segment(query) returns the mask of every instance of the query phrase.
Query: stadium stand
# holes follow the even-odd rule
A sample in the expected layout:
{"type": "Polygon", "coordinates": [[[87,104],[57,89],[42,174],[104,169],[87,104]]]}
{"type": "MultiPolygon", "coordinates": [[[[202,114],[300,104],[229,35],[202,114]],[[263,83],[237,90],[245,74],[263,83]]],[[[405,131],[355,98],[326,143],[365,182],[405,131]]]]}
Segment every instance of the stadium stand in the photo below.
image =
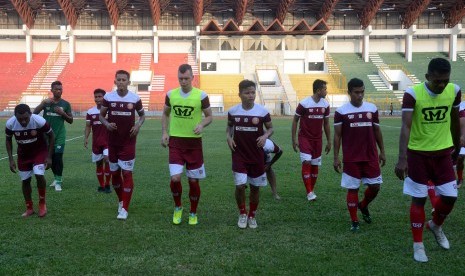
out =
{"type": "Polygon", "coordinates": [[[205,74],[200,76],[200,88],[205,91],[209,94],[216,94],[223,95],[223,99],[225,103],[223,108],[226,110],[232,106],[240,102],[238,95],[238,86],[239,82],[243,80],[244,76],[240,74],[232,74],[228,75],[218,74],[205,74]]]}

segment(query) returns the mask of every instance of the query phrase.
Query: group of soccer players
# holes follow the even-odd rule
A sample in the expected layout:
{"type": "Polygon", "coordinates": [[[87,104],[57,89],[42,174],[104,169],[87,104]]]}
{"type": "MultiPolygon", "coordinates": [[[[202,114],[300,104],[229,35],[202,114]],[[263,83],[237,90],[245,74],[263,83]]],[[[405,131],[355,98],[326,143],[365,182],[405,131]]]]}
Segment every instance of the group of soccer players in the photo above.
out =
{"type": "MultiPolygon", "coordinates": [[[[428,193],[427,184],[433,185],[436,193],[433,216],[427,224],[441,247],[449,250],[449,243],[441,227],[445,219],[452,209],[457,196],[457,183],[452,163],[465,143],[465,134],[460,136],[460,129],[465,133],[465,109],[460,114],[464,118],[461,129],[459,122],[460,87],[449,82],[451,67],[447,60],[437,57],[429,63],[426,81],[406,90],[402,107],[402,125],[399,144],[399,157],[395,170],[396,175],[404,181],[404,193],[412,197],[410,216],[414,245],[414,259],[419,262],[428,261],[422,239],[425,216],[424,206],[428,193]]],[[[326,138],[325,154],[329,153],[333,145],[334,160],[333,167],[338,172],[342,171],[341,186],[347,190],[347,205],[351,220],[351,231],[359,230],[358,209],[366,223],[372,222],[368,206],[379,193],[382,180],[380,165],[384,166],[386,160],[377,107],[373,103],[364,102],[364,82],[354,77],[348,83],[349,101],[334,112],[334,135],[332,144],[329,125],[330,105],[325,99],[327,92],[326,81],[316,80],[313,84],[313,95],[299,102],[292,124],[292,145],[295,151],[299,151],[302,169],[301,173],[308,201],[316,200],[315,187],[321,162],[323,131],[326,138]],[[366,186],[363,199],[359,201],[360,182],[366,186]],[[338,155],[342,145],[342,163],[338,155]]],[[[98,191],[110,193],[110,180],[118,199],[118,219],[126,220],[134,186],[132,172],[134,167],[136,138],[145,119],[144,109],[138,95],[127,90],[131,78],[127,71],[119,70],[115,75],[116,90],[108,93],[100,89],[94,91],[95,107],[89,109],[86,119],[84,147],[88,146],[88,137],[92,131],[92,161],[96,163],[96,174],[100,184],[98,191]]],[[[238,83],[241,103],[228,110],[226,133],[227,142],[232,154],[232,167],[236,201],[239,211],[238,228],[257,228],[256,212],[258,207],[260,187],[267,186],[267,176],[275,198],[279,199],[276,189],[276,180],[271,165],[282,155],[282,150],[268,138],[274,133],[270,113],[262,106],[255,103],[257,85],[248,79],[238,83]],[[250,186],[248,212],[246,205],[246,187],[250,186]],[[273,159],[267,155],[274,152],[273,159]]],[[[167,93],[161,122],[162,126],[161,146],[169,148],[170,186],[174,202],[173,224],[181,224],[183,215],[181,175],[185,167],[188,179],[190,207],[188,225],[198,225],[197,208],[201,193],[199,180],[206,177],[203,158],[202,131],[213,121],[208,95],[192,85],[193,75],[191,66],[183,63],[178,70],[179,87],[167,93]]],[[[31,177],[35,174],[39,195],[39,217],[46,216],[44,171],[51,166],[55,176],[55,190],[61,191],[62,180],[64,139],[59,141],[58,136],[64,132],[63,122],[72,123],[71,107],[61,98],[62,84],[55,81],[52,85],[53,98],[44,100],[33,112],[24,103],[16,106],[14,115],[6,123],[6,145],[12,172],[17,171],[12,152],[12,137],[15,136],[18,146],[18,167],[27,208],[24,217],[34,214],[31,192],[31,177]],[[60,128],[52,128],[57,117],[61,120],[60,128]],[[36,115],[44,109],[44,118],[36,115]]]]}

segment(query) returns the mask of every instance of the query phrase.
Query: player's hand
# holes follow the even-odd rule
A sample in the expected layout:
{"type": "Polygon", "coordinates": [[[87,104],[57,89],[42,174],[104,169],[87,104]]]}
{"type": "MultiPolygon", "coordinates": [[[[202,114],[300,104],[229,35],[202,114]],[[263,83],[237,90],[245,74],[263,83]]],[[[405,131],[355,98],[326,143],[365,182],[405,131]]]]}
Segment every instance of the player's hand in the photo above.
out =
{"type": "Polygon", "coordinates": [[[407,174],[407,169],[408,169],[407,165],[407,161],[406,158],[399,158],[399,159],[395,167],[395,173],[397,177],[401,180],[404,180],[407,174]]]}
{"type": "Polygon", "coordinates": [[[270,163],[266,163],[265,166],[265,170],[266,172],[269,171],[270,167],[270,163]]]}
{"type": "Polygon", "coordinates": [[[113,123],[108,123],[106,126],[107,130],[109,131],[113,131],[117,130],[117,126],[116,123],[112,122],[113,123]]]}
{"type": "Polygon", "coordinates": [[[195,131],[193,132],[197,135],[201,134],[203,130],[203,126],[202,124],[198,124],[193,131],[195,131]]]}
{"type": "Polygon", "coordinates": [[[339,158],[335,158],[333,162],[333,165],[334,169],[337,173],[341,173],[342,166],[339,158]]]}
{"type": "Polygon", "coordinates": [[[137,124],[135,124],[130,130],[130,137],[136,137],[138,135],[140,128],[141,127],[137,124]]]}
{"type": "Polygon", "coordinates": [[[234,152],[235,150],[236,145],[234,140],[233,138],[228,136],[227,138],[227,142],[230,149],[230,150],[234,152]]]}
{"type": "Polygon", "coordinates": [[[330,151],[332,146],[330,142],[327,142],[326,146],[325,147],[325,152],[327,155],[330,151]]]}
{"type": "Polygon", "coordinates": [[[256,147],[263,148],[265,144],[267,137],[266,139],[263,135],[261,136],[256,139],[257,145],[258,146],[256,147]]]}
{"type": "Polygon", "coordinates": [[[161,145],[164,147],[167,147],[169,143],[169,135],[167,133],[163,133],[161,141],[161,145]]]}
{"type": "Polygon", "coordinates": [[[293,144],[293,148],[295,152],[298,152],[299,148],[299,146],[298,142],[294,141],[293,140],[292,146],[293,144]]]}
{"type": "Polygon", "coordinates": [[[49,157],[47,157],[46,162],[46,167],[45,169],[47,170],[52,167],[52,159],[49,157]]]}
{"type": "Polygon", "coordinates": [[[84,146],[87,150],[88,146],[88,141],[86,138],[84,141],[84,146]]]}
{"type": "Polygon", "coordinates": [[[14,160],[10,160],[10,162],[9,167],[11,172],[16,173],[16,164],[14,160]]]}
{"type": "Polygon", "coordinates": [[[53,102],[51,98],[47,98],[43,100],[42,103],[45,104],[51,104],[53,102]]]}
{"type": "Polygon", "coordinates": [[[379,163],[381,166],[382,167],[385,165],[386,161],[385,153],[383,152],[379,154],[379,163]]]}
{"type": "Polygon", "coordinates": [[[62,115],[66,114],[63,109],[63,108],[59,106],[55,106],[54,108],[54,112],[62,116],[62,115]]]}

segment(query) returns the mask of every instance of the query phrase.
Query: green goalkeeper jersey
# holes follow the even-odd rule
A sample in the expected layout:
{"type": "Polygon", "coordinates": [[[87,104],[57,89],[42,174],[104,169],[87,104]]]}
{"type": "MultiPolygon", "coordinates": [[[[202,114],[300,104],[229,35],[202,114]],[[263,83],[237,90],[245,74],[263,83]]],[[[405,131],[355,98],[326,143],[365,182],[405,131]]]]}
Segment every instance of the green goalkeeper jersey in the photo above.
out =
{"type": "Polygon", "coordinates": [[[62,99],[57,103],[46,104],[44,107],[43,116],[45,120],[49,123],[55,135],[55,145],[64,145],[66,140],[66,129],[64,125],[65,119],[59,114],[54,111],[55,107],[59,107],[63,109],[65,113],[71,113],[71,107],[70,103],[62,99]]]}

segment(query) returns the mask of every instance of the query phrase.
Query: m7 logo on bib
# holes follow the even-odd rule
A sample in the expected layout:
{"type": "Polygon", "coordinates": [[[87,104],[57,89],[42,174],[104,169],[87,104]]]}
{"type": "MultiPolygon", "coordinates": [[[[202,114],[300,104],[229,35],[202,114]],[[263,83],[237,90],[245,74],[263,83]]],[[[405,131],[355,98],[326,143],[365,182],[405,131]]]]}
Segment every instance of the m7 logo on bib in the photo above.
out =
{"type": "Polygon", "coordinates": [[[437,106],[439,107],[434,107],[426,108],[422,109],[422,113],[425,121],[431,122],[434,121],[443,121],[446,117],[448,111],[448,107],[446,106],[437,106]]]}
{"type": "Polygon", "coordinates": [[[188,106],[181,106],[177,105],[172,107],[175,113],[175,115],[180,116],[187,117],[191,116],[193,111],[194,111],[194,107],[188,106]]]}

